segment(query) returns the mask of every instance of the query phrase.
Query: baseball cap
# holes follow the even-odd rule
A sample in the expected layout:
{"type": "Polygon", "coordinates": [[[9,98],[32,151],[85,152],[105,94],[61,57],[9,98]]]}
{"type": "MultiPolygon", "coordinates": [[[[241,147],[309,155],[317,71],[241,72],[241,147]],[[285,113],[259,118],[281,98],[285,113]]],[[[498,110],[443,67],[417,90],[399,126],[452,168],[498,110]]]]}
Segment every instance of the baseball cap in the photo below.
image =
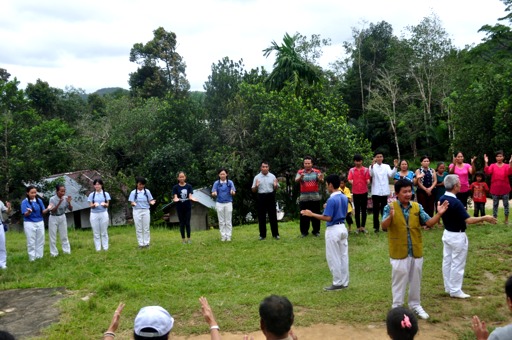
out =
{"type": "Polygon", "coordinates": [[[134,326],[134,331],[136,335],[144,337],[157,337],[162,336],[170,332],[173,326],[174,320],[170,314],[163,308],[159,306],[148,306],[140,309],[140,310],[135,319],[134,326]],[[154,332],[148,331],[141,331],[146,328],[154,329],[154,332]]]}

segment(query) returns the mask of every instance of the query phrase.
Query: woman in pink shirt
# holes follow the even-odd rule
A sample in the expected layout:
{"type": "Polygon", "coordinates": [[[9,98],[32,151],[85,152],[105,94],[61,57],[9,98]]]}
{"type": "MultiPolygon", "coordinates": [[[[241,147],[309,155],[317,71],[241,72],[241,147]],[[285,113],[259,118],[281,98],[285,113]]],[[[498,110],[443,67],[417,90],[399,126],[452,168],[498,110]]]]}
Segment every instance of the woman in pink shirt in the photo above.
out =
{"type": "Polygon", "coordinates": [[[365,227],[367,215],[368,186],[370,182],[370,176],[369,169],[363,166],[363,157],[357,153],[353,158],[355,166],[349,170],[348,179],[349,182],[352,186],[352,197],[354,205],[356,225],[358,229],[357,233],[367,233],[365,227]]]}
{"type": "Polygon", "coordinates": [[[449,167],[449,173],[454,174],[459,176],[460,184],[461,185],[460,192],[456,196],[463,204],[467,211],[467,201],[470,194],[469,185],[469,175],[472,175],[476,172],[475,167],[475,162],[476,158],[475,156],[471,158],[471,165],[462,161],[464,161],[464,157],[462,152],[458,152],[453,159],[453,163],[449,167]]]}
{"type": "Polygon", "coordinates": [[[491,175],[491,181],[490,192],[493,198],[493,215],[496,219],[498,211],[499,201],[502,198],[505,218],[505,224],[508,224],[509,208],[509,195],[511,188],[509,180],[509,176],[512,175],[512,155],[508,164],[504,163],[504,154],[501,150],[496,152],[496,163],[492,164],[488,167],[488,157],[485,153],[484,158],[485,165],[484,170],[487,175],[491,175]]]}

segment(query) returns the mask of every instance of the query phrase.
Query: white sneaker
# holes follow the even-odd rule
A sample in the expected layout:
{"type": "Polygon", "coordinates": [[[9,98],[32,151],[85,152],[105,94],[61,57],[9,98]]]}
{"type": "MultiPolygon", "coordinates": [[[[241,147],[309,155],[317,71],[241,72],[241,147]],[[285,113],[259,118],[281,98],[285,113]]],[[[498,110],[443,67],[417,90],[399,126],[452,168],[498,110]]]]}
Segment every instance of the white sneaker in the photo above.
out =
{"type": "Polygon", "coordinates": [[[469,294],[465,294],[465,293],[461,291],[462,292],[460,292],[456,294],[451,294],[449,295],[453,298],[465,299],[470,298],[470,295],[469,294]]]}
{"type": "Polygon", "coordinates": [[[423,308],[420,306],[418,306],[413,309],[413,310],[417,316],[421,319],[425,320],[429,318],[429,314],[425,312],[423,308]]]}

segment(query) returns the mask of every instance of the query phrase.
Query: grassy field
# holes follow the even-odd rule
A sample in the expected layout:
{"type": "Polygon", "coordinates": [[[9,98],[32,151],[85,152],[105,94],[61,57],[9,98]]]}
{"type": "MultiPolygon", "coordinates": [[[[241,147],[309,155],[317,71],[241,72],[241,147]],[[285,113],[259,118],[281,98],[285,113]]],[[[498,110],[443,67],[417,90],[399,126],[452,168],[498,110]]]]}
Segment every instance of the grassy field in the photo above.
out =
{"type": "MultiPolygon", "coordinates": [[[[44,259],[29,263],[26,251],[26,241],[23,233],[7,232],[8,269],[0,272],[0,286],[2,290],[20,288],[65,287],[71,294],[60,302],[61,321],[44,330],[44,338],[57,338],[88,339],[99,338],[108,326],[113,312],[120,301],[127,303],[119,331],[121,338],[128,338],[137,310],[144,305],[160,305],[169,310],[176,320],[172,333],[184,335],[208,332],[199,311],[198,297],[206,296],[215,312],[222,331],[254,331],[259,327],[258,305],[262,298],[271,294],[286,295],[295,305],[296,325],[305,326],[320,323],[366,324],[383,321],[391,304],[390,271],[386,234],[351,235],[349,239],[350,269],[350,287],[344,291],[324,292],[321,288],[332,284],[325,258],[324,238],[299,238],[298,221],[279,224],[281,240],[258,241],[258,229],[255,224],[233,228],[233,242],[227,243],[220,242],[218,229],[192,233],[192,244],[182,245],[178,230],[153,228],[151,232],[151,248],[138,250],[133,226],[109,228],[110,248],[108,252],[95,253],[90,230],[72,230],[69,234],[73,254],[50,258],[47,241],[44,259]]],[[[491,325],[510,321],[510,316],[505,305],[503,286],[505,279],[512,274],[512,226],[497,225],[470,226],[467,233],[470,241],[470,245],[463,290],[473,297],[468,300],[451,299],[444,292],[441,269],[442,255],[441,228],[424,232],[425,256],[422,287],[422,305],[432,317],[427,321],[453,331],[456,338],[470,339],[469,318],[476,313],[491,325]]]]}

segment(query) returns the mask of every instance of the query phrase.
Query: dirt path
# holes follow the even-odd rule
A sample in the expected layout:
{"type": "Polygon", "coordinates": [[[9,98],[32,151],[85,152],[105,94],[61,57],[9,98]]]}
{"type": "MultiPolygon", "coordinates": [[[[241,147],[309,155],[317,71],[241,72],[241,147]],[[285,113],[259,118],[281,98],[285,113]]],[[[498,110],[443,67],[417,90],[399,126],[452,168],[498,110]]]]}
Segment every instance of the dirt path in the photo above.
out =
{"type": "MultiPolygon", "coordinates": [[[[19,339],[24,339],[39,335],[40,330],[54,323],[59,322],[59,311],[56,303],[69,294],[64,288],[50,289],[19,289],[0,292],[0,329],[9,331],[19,339]]],[[[339,339],[355,340],[366,339],[388,339],[384,322],[367,325],[353,326],[345,324],[330,325],[326,324],[319,324],[308,327],[294,327],[294,331],[301,340],[316,339],[330,340],[339,339]]],[[[440,324],[430,324],[424,321],[420,321],[420,333],[417,339],[454,339],[454,334],[444,330],[440,324]]],[[[172,340],[210,340],[209,333],[204,335],[187,337],[173,335],[172,340]]],[[[242,333],[223,333],[222,338],[226,340],[240,340],[244,337],[242,333]]],[[[131,339],[131,332],[126,331],[117,335],[117,339],[131,339]]],[[[261,332],[254,332],[249,334],[257,340],[265,339],[261,332]]],[[[109,326],[105,323],[105,328],[109,326]]]]}

